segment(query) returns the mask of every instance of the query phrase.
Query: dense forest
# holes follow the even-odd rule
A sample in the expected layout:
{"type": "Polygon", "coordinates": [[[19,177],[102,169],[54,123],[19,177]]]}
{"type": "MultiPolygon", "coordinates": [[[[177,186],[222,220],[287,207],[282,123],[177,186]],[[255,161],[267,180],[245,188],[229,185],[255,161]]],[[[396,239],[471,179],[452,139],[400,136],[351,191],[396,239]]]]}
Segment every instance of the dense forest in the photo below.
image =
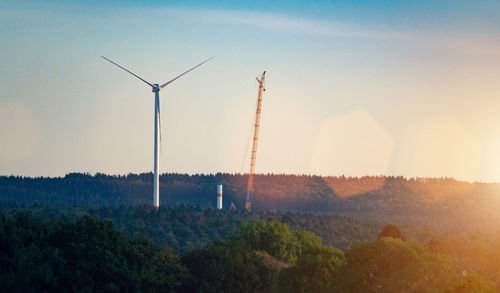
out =
{"type": "MultiPolygon", "coordinates": [[[[26,213],[43,220],[50,220],[61,218],[75,220],[85,215],[89,215],[113,221],[116,229],[133,238],[144,236],[150,239],[157,244],[168,246],[179,252],[183,252],[198,248],[215,240],[223,240],[230,235],[238,231],[242,223],[263,220],[277,220],[288,225],[292,231],[302,228],[313,232],[321,237],[324,243],[342,249],[346,249],[357,243],[374,239],[381,228],[382,224],[360,221],[342,216],[286,212],[263,212],[249,213],[241,211],[206,209],[189,206],[179,206],[174,208],[160,207],[157,211],[149,206],[129,207],[98,207],[94,208],[76,207],[67,207],[63,209],[57,207],[37,206],[28,207],[6,206],[0,207],[0,212],[9,216],[13,216],[20,212],[26,213]]],[[[424,234],[412,227],[405,227],[408,233],[418,238],[420,234],[435,235],[436,231],[432,232],[427,228],[424,234]]]]}
{"type": "MultiPolygon", "coordinates": [[[[500,219],[500,184],[495,184],[463,182],[447,178],[411,178],[384,176],[350,177],[330,177],[268,174],[256,176],[253,209],[257,211],[290,211],[341,215],[365,221],[383,222],[418,225],[447,230],[454,229],[473,231],[493,232],[497,230],[496,224],[500,219]]],[[[73,173],[61,178],[37,178],[6,176],[0,177],[0,204],[13,204],[30,206],[34,204],[53,206],[83,206],[104,207],[137,206],[151,204],[152,173],[131,174],[124,176],[96,175],[73,173]]],[[[224,207],[229,208],[232,202],[240,210],[245,200],[247,175],[221,173],[213,175],[164,174],[160,176],[160,202],[162,206],[191,205],[210,208],[215,206],[216,184],[224,184],[224,207]]]]}
{"type": "Polygon", "coordinates": [[[166,246],[156,244],[143,236],[129,237],[115,229],[112,221],[86,215],[78,219],[56,218],[46,221],[25,213],[18,213],[12,216],[2,214],[0,218],[0,286],[3,292],[229,292],[495,292],[500,281],[498,257],[500,253],[500,236],[452,234],[440,239],[433,239],[424,243],[408,240],[396,225],[385,225],[374,239],[356,244],[344,251],[322,243],[322,239],[313,233],[301,228],[291,230],[288,225],[277,220],[264,220],[243,222],[237,230],[223,240],[212,241],[201,247],[180,253],[166,246]]]}
{"type": "Polygon", "coordinates": [[[226,174],[206,175],[165,174],[160,177],[161,205],[158,210],[151,207],[152,174],[119,176],[79,174],[75,173],[61,178],[0,177],[0,287],[6,292],[270,292],[496,292],[500,285],[500,237],[496,224],[500,217],[500,185],[463,182],[447,178],[364,177],[360,178],[281,175],[258,175],[252,214],[243,210],[247,176],[226,174]],[[214,209],[217,184],[224,184],[224,209],[214,209]]]}

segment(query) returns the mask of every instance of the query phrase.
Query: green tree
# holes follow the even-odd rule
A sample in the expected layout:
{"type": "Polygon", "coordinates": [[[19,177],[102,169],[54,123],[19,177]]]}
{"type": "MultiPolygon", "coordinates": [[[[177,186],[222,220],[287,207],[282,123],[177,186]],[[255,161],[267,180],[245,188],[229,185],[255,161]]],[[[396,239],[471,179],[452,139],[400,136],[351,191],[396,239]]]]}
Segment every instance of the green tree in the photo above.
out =
{"type": "Polygon", "coordinates": [[[2,214],[0,221],[0,286],[3,292],[38,292],[51,290],[57,282],[57,276],[53,268],[62,262],[58,251],[52,247],[47,246],[45,243],[48,233],[48,226],[43,222],[24,213],[20,213],[13,219],[2,214]]]}
{"type": "Polygon", "coordinates": [[[322,243],[322,239],[313,233],[301,228],[300,228],[295,231],[294,235],[297,241],[297,254],[300,255],[307,253],[311,251],[314,251],[323,247],[322,243]]]}
{"type": "Polygon", "coordinates": [[[253,250],[260,250],[265,251],[275,258],[289,262],[294,262],[297,257],[299,249],[298,241],[291,232],[287,224],[283,224],[276,220],[269,221],[265,221],[244,223],[239,232],[230,240],[233,242],[239,242],[247,246],[253,250]]]}
{"type": "Polygon", "coordinates": [[[120,291],[135,292],[139,291],[139,278],[136,272],[129,268],[126,257],[129,242],[128,238],[116,230],[111,221],[106,221],[88,216],[84,216],[78,222],[68,221],[52,221],[50,235],[47,240],[48,245],[57,249],[65,261],[54,268],[58,277],[57,290],[105,292],[115,288],[120,291]]]}
{"type": "Polygon", "coordinates": [[[497,292],[496,284],[479,276],[475,273],[471,273],[464,276],[456,276],[444,287],[439,291],[442,293],[492,293],[497,292]]]}
{"type": "Polygon", "coordinates": [[[178,292],[182,290],[189,277],[188,270],[181,262],[180,258],[171,248],[159,246],[155,244],[150,240],[142,236],[130,243],[129,251],[126,256],[130,266],[137,271],[141,281],[140,288],[142,292],[159,292],[163,291],[174,292],[178,292]]]}
{"type": "Polygon", "coordinates": [[[430,252],[427,247],[419,243],[411,242],[405,242],[398,238],[383,237],[371,243],[363,243],[353,246],[346,254],[347,264],[340,269],[339,277],[338,290],[345,292],[435,292],[451,279],[454,270],[449,257],[443,255],[430,252]]]}
{"type": "Polygon", "coordinates": [[[193,275],[193,279],[188,284],[187,289],[191,292],[261,292],[270,288],[274,272],[264,264],[263,260],[255,254],[256,253],[240,243],[225,243],[220,241],[216,241],[200,249],[196,249],[186,254],[182,259],[193,275]]]}
{"type": "Polygon", "coordinates": [[[378,238],[387,237],[398,238],[404,241],[405,239],[400,230],[396,225],[390,224],[386,224],[388,225],[384,226],[379,235],[378,238]]]}
{"type": "Polygon", "coordinates": [[[345,264],[345,260],[343,252],[330,246],[322,246],[308,249],[307,252],[301,255],[293,266],[284,269],[280,272],[277,284],[277,292],[300,292],[304,293],[309,292],[329,292],[334,287],[333,283],[337,276],[338,268],[345,264]]]}

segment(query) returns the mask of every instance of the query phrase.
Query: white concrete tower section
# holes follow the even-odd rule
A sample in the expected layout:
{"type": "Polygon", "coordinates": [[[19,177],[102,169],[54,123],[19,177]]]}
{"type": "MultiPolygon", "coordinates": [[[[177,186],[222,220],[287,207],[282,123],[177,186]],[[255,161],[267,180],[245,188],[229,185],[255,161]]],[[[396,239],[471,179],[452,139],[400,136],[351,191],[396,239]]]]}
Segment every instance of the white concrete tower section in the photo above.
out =
{"type": "Polygon", "coordinates": [[[222,185],[218,185],[217,190],[217,209],[222,209],[222,185]]]}

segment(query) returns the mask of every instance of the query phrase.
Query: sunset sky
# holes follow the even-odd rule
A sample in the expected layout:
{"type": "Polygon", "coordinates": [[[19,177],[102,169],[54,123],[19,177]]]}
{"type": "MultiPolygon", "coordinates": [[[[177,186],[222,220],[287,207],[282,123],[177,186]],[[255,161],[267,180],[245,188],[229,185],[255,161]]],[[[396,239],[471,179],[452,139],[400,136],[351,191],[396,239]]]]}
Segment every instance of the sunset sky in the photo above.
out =
{"type": "Polygon", "coordinates": [[[162,131],[161,172],[197,173],[248,172],[250,148],[249,140],[257,97],[257,76],[267,70],[256,171],[260,173],[283,173],[357,176],[386,174],[408,176],[451,177],[471,181],[500,181],[500,1],[241,1],[234,4],[230,1],[154,1],[147,5],[129,1],[87,1],[83,4],[73,1],[4,1],[0,5],[0,175],[61,176],[69,172],[81,172],[119,174],[151,172],[153,165],[154,96],[148,86],[100,58],[106,56],[153,83],[165,82],[208,57],[217,57],[161,91],[162,131]]]}

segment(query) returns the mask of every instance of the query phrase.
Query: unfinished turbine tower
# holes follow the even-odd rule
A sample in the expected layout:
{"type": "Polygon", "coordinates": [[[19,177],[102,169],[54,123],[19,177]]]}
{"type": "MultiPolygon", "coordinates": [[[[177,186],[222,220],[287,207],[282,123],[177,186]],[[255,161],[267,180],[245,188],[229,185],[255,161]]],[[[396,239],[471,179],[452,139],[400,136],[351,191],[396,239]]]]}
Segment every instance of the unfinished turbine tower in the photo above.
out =
{"type": "Polygon", "coordinates": [[[264,84],[265,80],[265,76],[266,70],[262,74],[261,79],[256,78],[259,84],[258,97],[254,129],[253,141],[251,157],[250,171],[248,180],[247,189],[247,196],[245,205],[245,209],[249,212],[251,211],[252,198],[254,190],[254,175],[256,159],[257,148],[259,132],[261,112],[261,106],[263,93],[265,90],[264,84]]]}
{"type": "Polygon", "coordinates": [[[198,67],[215,57],[212,57],[193,67],[185,72],[181,74],[169,81],[161,85],[157,84],[153,84],[149,82],[123,67],[107,58],[103,56],[100,56],[106,60],[127,72],[149,85],[152,89],[152,91],[155,95],[155,104],[154,139],[154,177],[153,204],[156,209],[160,208],[159,207],[159,163],[158,148],[161,138],[160,107],[159,92],[165,87],[179,78],[198,67]]]}

